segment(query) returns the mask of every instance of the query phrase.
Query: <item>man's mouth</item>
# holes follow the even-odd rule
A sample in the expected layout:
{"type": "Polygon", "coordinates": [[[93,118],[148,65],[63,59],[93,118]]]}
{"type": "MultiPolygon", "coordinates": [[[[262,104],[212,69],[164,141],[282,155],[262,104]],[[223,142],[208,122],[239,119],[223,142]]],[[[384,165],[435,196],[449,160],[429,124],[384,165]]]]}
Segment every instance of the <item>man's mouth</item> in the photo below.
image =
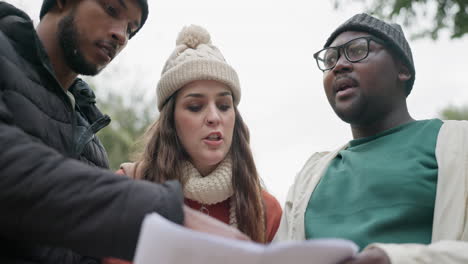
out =
{"type": "Polygon", "coordinates": [[[337,78],[334,84],[333,91],[334,89],[335,94],[341,91],[342,91],[346,90],[350,88],[356,87],[358,86],[358,82],[354,79],[350,77],[340,77],[342,78],[337,78]]]}
{"type": "Polygon", "coordinates": [[[116,47],[110,43],[103,42],[99,42],[98,45],[98,46],[110,59],[111,60],[115,57],[116,53],[116,47]]]}

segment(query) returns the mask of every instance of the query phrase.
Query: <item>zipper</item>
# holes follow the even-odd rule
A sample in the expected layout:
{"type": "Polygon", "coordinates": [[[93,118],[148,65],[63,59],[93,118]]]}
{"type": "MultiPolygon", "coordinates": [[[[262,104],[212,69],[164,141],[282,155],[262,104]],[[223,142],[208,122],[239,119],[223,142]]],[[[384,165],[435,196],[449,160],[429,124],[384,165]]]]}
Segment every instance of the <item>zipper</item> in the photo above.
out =
{"type": "Polygon", "coordinates": [[[80,156],[86,145],[87,144],[94,138],[95,134],[103,128],[107,126],[111,122],[111,118],[110,118],[107,114],[97,120],[92,124],[79,136],[77,140],[74,140],[74,144],[75,148],[74,147],[73,155],[77,158],[80,156]]]}

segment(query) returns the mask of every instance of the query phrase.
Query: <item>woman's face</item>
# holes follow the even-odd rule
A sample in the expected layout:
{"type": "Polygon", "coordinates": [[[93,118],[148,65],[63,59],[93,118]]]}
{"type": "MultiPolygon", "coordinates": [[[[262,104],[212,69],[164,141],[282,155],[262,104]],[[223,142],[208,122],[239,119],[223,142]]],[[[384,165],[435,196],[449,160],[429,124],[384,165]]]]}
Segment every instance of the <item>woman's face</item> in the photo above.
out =
{"type": "Polygon", "coordinates": [[[207,175],[212,172],[221,161],[225,158],[231,147],[233,132],[235,121],[235,115],[232,94],[229,88],[225,85],[216,81],[195,81],[188,84],[177,93],[175,107],[175,123],[177,135],[185,150],[189,155],[192,163],[202,175],[207,175]]]}

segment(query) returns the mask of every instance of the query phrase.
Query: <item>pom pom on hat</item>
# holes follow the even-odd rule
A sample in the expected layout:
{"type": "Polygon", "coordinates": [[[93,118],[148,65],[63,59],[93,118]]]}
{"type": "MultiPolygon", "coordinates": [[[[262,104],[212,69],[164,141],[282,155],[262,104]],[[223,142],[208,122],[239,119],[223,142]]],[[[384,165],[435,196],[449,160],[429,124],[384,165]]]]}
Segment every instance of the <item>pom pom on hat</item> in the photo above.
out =
{"type": "Polygon", "coordinates": [[[166,62],[156,89],[158,109],[161,110],[172,95],[188,83],[199,80],[211,80],[220,82],[228,86],[232,92],[233,101],[236,106],[238,105],[241,97],[241,92],[239,80],[236,72],[226,61],[219,49],[211,43],[211,37],[207,30],[197,25],[190,25],[182,29],[177,38],[175,49],[166,62]]]}
{"type": "Polygon", "coordinates": [[[203,44],[211,44],[211,38],[209,33],[203,28],[199,26],[195,25],[189,25],[191,26],[184,27],[181,32],[180,32],[176,41],[176,46],[183,45],[183,44],[193,49],[197,48],[198,45],[203,44]]]}

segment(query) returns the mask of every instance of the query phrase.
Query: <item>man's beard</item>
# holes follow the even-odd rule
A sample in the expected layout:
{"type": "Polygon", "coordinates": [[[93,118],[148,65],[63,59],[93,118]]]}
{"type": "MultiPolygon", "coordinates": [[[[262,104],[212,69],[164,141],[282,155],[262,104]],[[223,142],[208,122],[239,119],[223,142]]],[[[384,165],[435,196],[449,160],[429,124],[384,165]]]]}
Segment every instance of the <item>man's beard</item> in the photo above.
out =
{"type": "Polygon", "coordinates": [[[103,68],[99,69],[98,66],[91,63],[86,60],[79,46],[79,42],[78,42],[80,35],[74,23],[75,23],[74,17],[75,15],[73,10],[72,13],[62,19],[59,23],[57,32],[59,43],[63,51],[64,57],[66,63],[75,73],[85,75],[89,75],[93,76],[99,73],[103,68]]]}

